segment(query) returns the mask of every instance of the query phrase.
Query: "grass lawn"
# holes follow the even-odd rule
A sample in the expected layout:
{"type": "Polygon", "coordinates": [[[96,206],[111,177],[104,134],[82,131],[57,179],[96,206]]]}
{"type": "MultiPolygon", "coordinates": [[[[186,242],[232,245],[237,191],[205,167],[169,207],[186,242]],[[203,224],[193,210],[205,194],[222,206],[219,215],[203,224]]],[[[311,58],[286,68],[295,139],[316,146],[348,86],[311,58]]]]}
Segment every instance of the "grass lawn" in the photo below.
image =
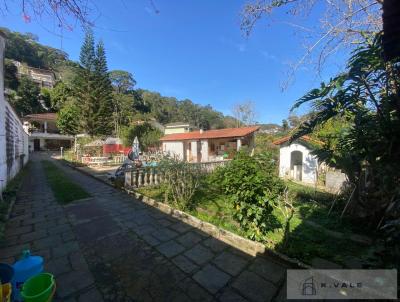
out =
{"type": "MultiPolygon", "coordinates": [[[[309,264],[311,264],[312,259],[316,257],[323,258],[343,265],[347,258],[351,258],[364,259],[368,257],[368,248],[362,245],[344,238],[340,239],[334,238],[315,228],[303,222],[306,220],[310,220],[328,229],[348,235],[359,232],[361,228],[355,227],[347,221],[338,219],[338,212],[333,212],[329,217],[327,214],[331,202],[334,197],[328,193],[320,191],[315,192],[314,188],[308,187],[291,182],[286,183],[294,199],[295,213],[290,225],[290,233],[287,246],[283,246],[282,242],[284,235],[282,228],[278,228],[268,232],[266,245],[270,248],[309,264]]],[[[244,232],[240,229],[240,225],[233,219],[233,210],[227,197],[205,184],[199,189],[194,198],[198,208],[187,212],[203,220],[240,235],[244,236],[244,232]]],[[[162,188],[150,187],[145,187],[138,190],[140,193],[162,202],[164,201],[164,196],[162,188]]],[[[285,220],[279,210],[275,209],[274,214],[282,224],[285,220]]]]}
{"type": "Polygon", "coordinates": [[[54,164],[49,161],[45,160],[41,162],[45,171],[46,176],[52,190],[58,202],[62,204],[66,204],[72,201],[85,198],[90,197],[90,194],[85,191],[84,189],[74,182],[59,168],[54,164]]]}

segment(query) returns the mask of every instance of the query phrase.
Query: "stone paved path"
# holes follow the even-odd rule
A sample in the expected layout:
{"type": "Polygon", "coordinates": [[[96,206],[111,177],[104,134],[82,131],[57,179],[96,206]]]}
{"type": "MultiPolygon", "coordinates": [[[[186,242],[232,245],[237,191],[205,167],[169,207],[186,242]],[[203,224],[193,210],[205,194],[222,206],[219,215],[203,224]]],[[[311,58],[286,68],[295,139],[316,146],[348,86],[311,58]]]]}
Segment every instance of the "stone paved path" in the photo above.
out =
{"type": "Polygon", "coordinates": [[[252,257],[154,208],[143,203],[124,193],[70,168],[57,163],[70,177],[88,191],[93,197],[63,206],[57,204],[47,183],[40,161],[43,155],[35,154],[31,161],[30,173],[24,180],[15,205],[12,216],[6,227],[6,246],[0,249],[0,261],[10,263],[14,261],[22,249],[29,248],[35,253],[45,257],[46,270],[55,274],[57,282],[57,301],[279,301],[284,300],[285,265],[263,255],[252,257]]]}

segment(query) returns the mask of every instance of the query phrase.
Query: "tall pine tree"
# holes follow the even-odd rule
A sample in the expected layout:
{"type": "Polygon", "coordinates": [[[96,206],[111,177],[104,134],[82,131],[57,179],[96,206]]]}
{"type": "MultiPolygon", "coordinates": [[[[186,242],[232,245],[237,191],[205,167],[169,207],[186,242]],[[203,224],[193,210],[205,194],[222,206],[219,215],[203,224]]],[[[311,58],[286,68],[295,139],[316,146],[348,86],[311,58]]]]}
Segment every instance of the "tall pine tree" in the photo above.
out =
{"type": "Polygon", "coordinates": [[[113,98],[112,94],[113,90],[109,76],[105,51],[103,42],[101,41],[97,44],[96,51],[96,56],[94,70],[95,75],[97,84],[95,92],[98,101],[97,116],[98,118],[95,131],[100,134],[111,134],[113,129],[113,98]]]}
{"type": "Polygon", "coordinates": [[[90,71],[94,71],[95,62],[96,58],[95,49],[95,45],[93,33],[91,29],[87,28],[85,32],[85,39],[83,44],[81,48],[80,57],[80,63],[82,67],[90,71]]]}
{"type": "Polygon", "coordinates": [[[81,48],[80,59],[80,63],[81,67],[75,80],[75,91],[78,101],[78,105],[81,117],[80,123],[82,131],[92,136],[101,135],[108,135],[112,133],[112,114],[113,110],[112,105],[112,88],[107,69],[107,62],[103,44],[101,41],[95,50],[93,34],[91,30],[86,30],[85,40],[81,48]]]}

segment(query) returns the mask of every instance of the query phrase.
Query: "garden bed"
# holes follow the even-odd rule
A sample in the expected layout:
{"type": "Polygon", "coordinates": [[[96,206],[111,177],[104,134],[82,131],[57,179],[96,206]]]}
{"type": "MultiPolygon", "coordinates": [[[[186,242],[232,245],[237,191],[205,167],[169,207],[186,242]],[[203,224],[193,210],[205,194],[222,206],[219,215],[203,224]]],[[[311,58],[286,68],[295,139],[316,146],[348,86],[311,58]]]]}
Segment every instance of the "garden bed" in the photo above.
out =
{"type": "MultiPolygon", "coordinates": [[[[287,245],[283,246],[284,233],[282,228],[278,225],[267,233],[265,245],[270,249],[301,261],[311,266],[313,259],[320,258],[325,259],[346,267],[350,267],[356,258],[361,263],[366,263],[371,254],[368,247],[364,244],[349,239],[361,229],[344,220],[340,220],[336,211],[329,216],[327,215],[333,196],[325,192],[291,182],[286,182],[287,186],[294,197],[295,214],[291,222],[289,239],[287,245]],[[330,235],[329,230],[342,234],[340,238],[330,235]]],[[[194,202],[197,206],[187,212],[196,217],[244,237],[245,233],[241,228],[239,223],[233,219],[233,208],[226,197],[204,181],[194,196],[194,202]]],[[[160,187],[144,187],[137,190],[141,194],[152,198],[160,202],[164,202],[164,189],[160,187]]],[[[273,213],[280,223],[284,224],[284,217],[276,208],[273,213]]]]}

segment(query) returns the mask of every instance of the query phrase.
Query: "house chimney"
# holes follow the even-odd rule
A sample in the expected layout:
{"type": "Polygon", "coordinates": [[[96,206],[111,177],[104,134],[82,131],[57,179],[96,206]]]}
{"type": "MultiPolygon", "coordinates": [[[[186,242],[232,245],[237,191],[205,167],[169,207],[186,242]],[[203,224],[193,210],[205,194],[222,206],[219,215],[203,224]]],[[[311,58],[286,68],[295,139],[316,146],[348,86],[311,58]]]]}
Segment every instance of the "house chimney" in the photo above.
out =
{"type": "Polygon", "coordinates": [[[200,134],[203,134],[204,131],[203,128],[200,128],[200,134]]]}

